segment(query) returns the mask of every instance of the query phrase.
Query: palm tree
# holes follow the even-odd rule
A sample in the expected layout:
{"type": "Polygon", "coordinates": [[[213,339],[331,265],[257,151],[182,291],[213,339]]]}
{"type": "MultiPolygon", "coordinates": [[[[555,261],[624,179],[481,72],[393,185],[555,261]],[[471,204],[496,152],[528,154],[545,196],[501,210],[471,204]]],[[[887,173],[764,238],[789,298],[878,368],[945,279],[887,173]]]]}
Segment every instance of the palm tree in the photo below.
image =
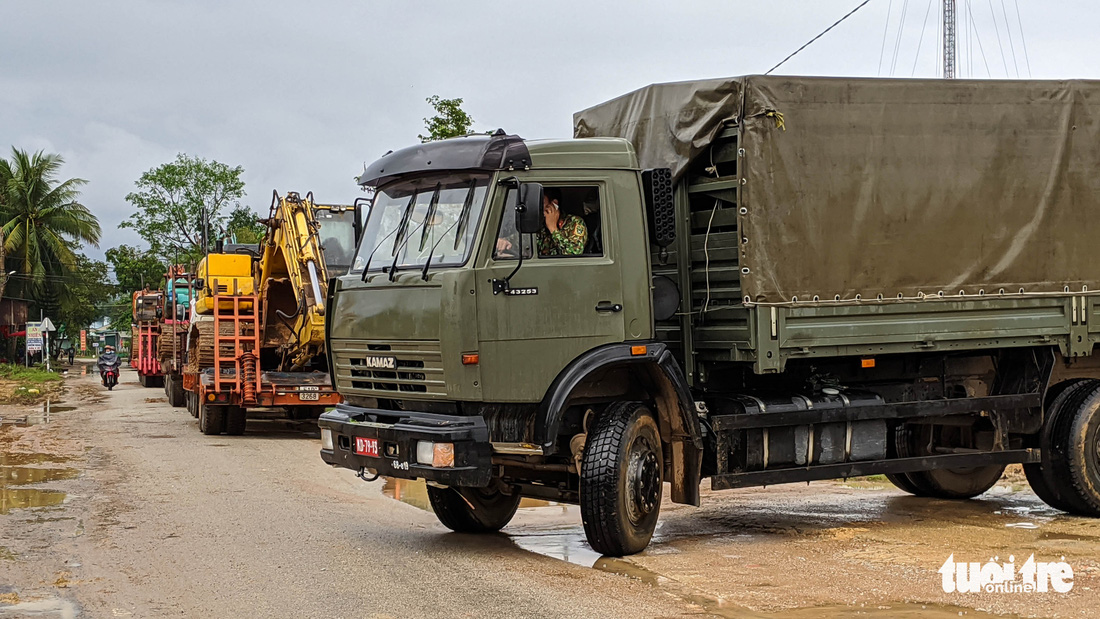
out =
{"type": "Polygon", "coordinates": [[[1,276],[12,270],[20,273],[33,288],[39,291],[49,275],[61,275],[76,267],[76,258],[71,248],[82,242],[98,246],[101,230],[97,219],[86,206],[79,203],[79,188],[87,183],[84,179],[74,178],[58,183],[57,175],[63,163],[61,155],[38,152],[32,155],[13,147],[11,160],[0,159],[0,232],[7,264],[1,276]]]}

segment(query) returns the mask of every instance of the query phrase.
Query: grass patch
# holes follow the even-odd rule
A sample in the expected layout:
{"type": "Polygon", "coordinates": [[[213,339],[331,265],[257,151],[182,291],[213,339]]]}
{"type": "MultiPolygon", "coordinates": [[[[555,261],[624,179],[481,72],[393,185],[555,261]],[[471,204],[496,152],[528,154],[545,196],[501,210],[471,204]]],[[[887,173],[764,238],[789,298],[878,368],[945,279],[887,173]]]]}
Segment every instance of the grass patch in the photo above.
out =
{"type": "Polygon", "coordinates": [[[57,373],[45,370],[42,366],[25,367],[20,365],[10,364],[0,364],[0,403],[15,404],[33,404],[43,401],[48,397],[54,397],[60,394],[63,389],[63,378],[57,373]]]}

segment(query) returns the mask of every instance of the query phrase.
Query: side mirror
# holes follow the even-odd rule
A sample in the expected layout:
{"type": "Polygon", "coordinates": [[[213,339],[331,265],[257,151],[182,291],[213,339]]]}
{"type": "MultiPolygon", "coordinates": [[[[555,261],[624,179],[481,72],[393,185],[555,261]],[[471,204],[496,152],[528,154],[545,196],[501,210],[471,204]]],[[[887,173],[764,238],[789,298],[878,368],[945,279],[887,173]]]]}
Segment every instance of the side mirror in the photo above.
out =
{"type": "Polygon", "coordinates": [[[675,241],[676,231],[675,208],[671,170],[667,168],[657,168],[643,171],[642,177],[645,199],[648,213],[651,240],[660,247],[667,247],[675,241]]]}
{"type": "Polygon", "coordinates": [[[543,202],[543,186],[538,183],[520,183],[516,210],[516,228],[521,233],[538,233],[543,224],[542,206],[543,202]]]}

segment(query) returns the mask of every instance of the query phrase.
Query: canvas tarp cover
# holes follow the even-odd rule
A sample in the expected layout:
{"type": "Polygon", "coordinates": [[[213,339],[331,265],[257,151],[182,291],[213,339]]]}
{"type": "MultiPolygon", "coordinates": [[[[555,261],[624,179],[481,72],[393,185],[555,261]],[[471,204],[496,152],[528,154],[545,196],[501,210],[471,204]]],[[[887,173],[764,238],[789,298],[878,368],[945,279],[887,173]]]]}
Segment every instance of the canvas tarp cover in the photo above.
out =
{"type": "Polygon", "coordinates": [[[744,294],[757,303],[824,301],[929,296],[1033,293],[1100,288],[1100,81],[984,81],[753,77],[654,85],[575,114],[575,136],[618,136],[632,140],[643,167],[669,167],[679,177],[728,121],[739,123],[742,148],[740,218],[744,294]],[[782,113],[783,129],[770,111],[782,113]]]}

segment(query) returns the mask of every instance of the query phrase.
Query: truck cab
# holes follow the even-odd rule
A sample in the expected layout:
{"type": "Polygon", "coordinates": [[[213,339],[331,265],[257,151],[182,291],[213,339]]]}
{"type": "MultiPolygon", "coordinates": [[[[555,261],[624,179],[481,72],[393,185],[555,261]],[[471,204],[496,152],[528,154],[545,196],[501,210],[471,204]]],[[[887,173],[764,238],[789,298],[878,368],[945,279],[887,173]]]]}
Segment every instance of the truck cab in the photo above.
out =
{"type": "MultiPolygon", "coordinates": [[[[389,154],[366,170],[358,182],[377,191],[352,269],[332,287],[327,334],[334,384],[347,403],[320,418],[325,436],[332,440],[321,453],[326,462],[374,474],[427,479],[437,512],[447,525],[467,531],[472,514],[461,509],[474,500],[493,513],[473,528],[498,528],[510,518],[521,495],[578,503],[581,445],[574,441],[595,418],[594,410],[661,385],[665,403],[665,450],[655,437],[648,448],[650,477],[644,498],[655,518],[665,455],[696,449],[697,434],[686,429],[686,390],[669,378],[683,376],[663,345],[655,343],[646,208],[642,176],[631,143],[621,139],[525,140],[501,133],[425,144],[389,154]],[[579,236],[567,251],[553,250],[543,202],[579,236]],[[651,371],[662,381],[647,380],[651,371]]],[[[689,503],[696,499],[688,484],[678,486],[676,497],[689,503]]]]}

